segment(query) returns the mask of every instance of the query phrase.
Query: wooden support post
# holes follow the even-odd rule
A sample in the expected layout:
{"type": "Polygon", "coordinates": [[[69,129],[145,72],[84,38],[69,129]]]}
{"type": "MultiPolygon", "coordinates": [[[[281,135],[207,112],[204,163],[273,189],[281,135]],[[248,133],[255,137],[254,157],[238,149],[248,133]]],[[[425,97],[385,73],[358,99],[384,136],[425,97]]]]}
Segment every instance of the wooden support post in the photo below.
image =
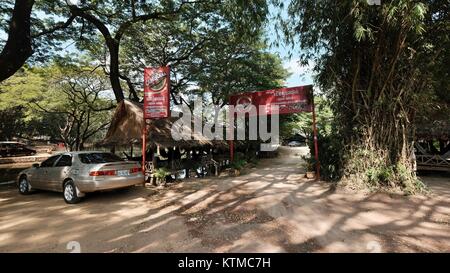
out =
{"type": "Polygon", "coordinates": [[[312,104],[313,124],[313,129],[314,145],[314,149],[316,164],[316,180],[319,180],[320,178],[320,166],[318,146],[318,136],[316,122],[315,106],[314,101],[314,96],[315,95],[311,94],[312,98],[312,104]]]}
{"type": "MultiPolygon", "coordinates": [[[[230,111],[232,110],[230,108],[229,117],[229,136],[233,137],[231,138],[233,139],[229,140],[230,158],[230,165],[234,160],[234,111],[230,111]]],[[[231,98],[229,101],[229,105],[231,106],[231,98]]]]}
{"type": "Polygon", "coordinates": [[[234,141],[232,140],[229,141],[230,155],[230,162],[233,162],[234,160],[234,141]]]}
{"type": "Polygon", "coordinates": [[[142,132],[142,171],[144,176],[145,176],[146,160],[146,139],[147,135],[146,128],[146,121],[144,118],[144,126],[142,132]]]}

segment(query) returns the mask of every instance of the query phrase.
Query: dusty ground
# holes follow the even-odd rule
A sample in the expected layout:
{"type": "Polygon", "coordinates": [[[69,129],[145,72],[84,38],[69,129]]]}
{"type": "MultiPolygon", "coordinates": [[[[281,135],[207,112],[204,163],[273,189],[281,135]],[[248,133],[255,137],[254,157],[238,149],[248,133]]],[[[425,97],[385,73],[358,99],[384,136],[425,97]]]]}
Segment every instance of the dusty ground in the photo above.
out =
{"type": "Polygon", "coordinates": [[[0,187],[0,252],[68,252],[67,243],[74,240],[80,243],[82,252],[397,252],[450,252],[450,182],[448,178],[425,178],[434,192],[433,196],[421,197],[407,197],[383,194],[360,194],[337,191],[327,184],[303,179],[298,165],[299,157],[291,153],[276,159],[262,161],[258,167],[239,177],[224,177],[185,182],[162,189],[138,187],[131,190],[92,194],[79,205],[71,206],[65,204],[60,194],[41,192],[26,196],[19,196],[16,190],[10,187],[0,187]]]}

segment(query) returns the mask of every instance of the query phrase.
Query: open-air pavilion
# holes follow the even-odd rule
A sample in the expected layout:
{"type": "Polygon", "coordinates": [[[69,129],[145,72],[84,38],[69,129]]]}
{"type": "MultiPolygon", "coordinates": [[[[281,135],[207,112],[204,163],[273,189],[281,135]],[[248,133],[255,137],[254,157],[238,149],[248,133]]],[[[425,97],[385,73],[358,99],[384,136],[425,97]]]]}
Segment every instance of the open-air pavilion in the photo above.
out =
{"type": "MultiPolygon", "coordinates": [[[[200,176],[206,173],[213,173],[217,174],[221,166],[229,165],[228,146],[226,141],[209,140],[201,134],[191,132],[192,140],[186,140],[181,139],[177,141],[173,139],[171,132],[173,126],[179,126],[176,122],[178,118],[169,117],[164,119],[159,119],[147,120],[146,149],[146,155],[145,170],[147,177],[151,177],[151,174],[158,168],[166,168],[170,173],[175,174],[185,170],[186,177],[193,174],[200,176]]],[[[142,162],[142,148],[136,151],[136,147],[142,147],[142,139],[145,122],[143,116],[143,108],[142,104],[126,100],[122,100],[117,107],[112,118],[111,124],[107,133],[100,145],[111,147],[112,151],[118,148],[128,148],[129,152],[124,152],[128,159],[142,162]]],[[[187,130],[189,134],[189,128],[183,128],[187,130]]]]}

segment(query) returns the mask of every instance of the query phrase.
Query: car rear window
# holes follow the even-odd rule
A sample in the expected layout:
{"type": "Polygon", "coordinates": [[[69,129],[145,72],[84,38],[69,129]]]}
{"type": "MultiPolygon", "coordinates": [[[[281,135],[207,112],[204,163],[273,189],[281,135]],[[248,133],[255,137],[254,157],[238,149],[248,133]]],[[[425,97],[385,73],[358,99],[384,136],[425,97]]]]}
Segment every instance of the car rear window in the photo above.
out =
{"type": "Polygon", "coordinates": [[[86,154],[79,154],[78,156],[81,162],[85,164],[94,164],[103,163],[118,162],[123,161],[125,160],[116,155],[111,153],[88,153],[86,154]]]}

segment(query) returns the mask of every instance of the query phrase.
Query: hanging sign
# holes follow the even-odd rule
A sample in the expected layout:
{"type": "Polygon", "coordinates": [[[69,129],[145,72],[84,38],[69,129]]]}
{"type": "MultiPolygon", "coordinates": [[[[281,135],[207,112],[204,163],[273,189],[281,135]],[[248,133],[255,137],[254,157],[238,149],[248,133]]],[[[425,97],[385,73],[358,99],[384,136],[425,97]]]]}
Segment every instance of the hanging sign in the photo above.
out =
{"type": "Polygon", "coordinates": [[[277,105],[279,108],[279,114],[287,114],[303,112],[312,112],[313,107],[311,99],[312,91],[313,85],[303,86],[288,88],[283,88],[257,92],[251,92],[230,96],[230,104],[235,106],[242,105],[244,110],[250,105],[254,105],[258,110],[260,106],[265,106],[264,108],[266,113],[257,113],[260,114],[271,114],[271,110],[272,106],[277,105]]]}
{"type": "Polygon", "coordinates": [[[149,119],[154,119],[165,118],[169,117],[170,108],[169,103],[170,81],[170,69],[167,65],[166,67],[152,68],[145,68],[144,73],[144,118],[149,119]]]}

